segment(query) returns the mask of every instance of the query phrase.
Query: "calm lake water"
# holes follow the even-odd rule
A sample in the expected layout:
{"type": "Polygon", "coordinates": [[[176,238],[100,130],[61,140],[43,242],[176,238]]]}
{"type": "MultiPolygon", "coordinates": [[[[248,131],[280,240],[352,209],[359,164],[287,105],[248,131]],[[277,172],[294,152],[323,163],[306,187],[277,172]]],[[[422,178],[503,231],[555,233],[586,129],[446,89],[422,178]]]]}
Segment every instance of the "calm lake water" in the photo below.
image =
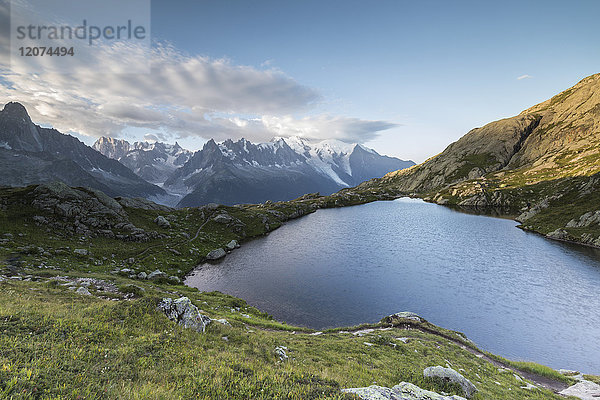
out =
{"type": "Polygon", "coordinates": [[[463,332],[483,349],[512,359],[536,361],[553,367],[575,369],[590,373],[600,373],[600,251],[548,240],[538,235],[521,231],[512,220],[467,214],[418,200],[401,199],[346,208],[322,210],[283,226],[266,237],[245,244],[218,264],[203,264],[186,280],[187,284],[205,291],[216,290],[236,296],[286,322],[318,329],[377,321],[387,315],[400,311],[413,311],[439,326],[463,332]]]}

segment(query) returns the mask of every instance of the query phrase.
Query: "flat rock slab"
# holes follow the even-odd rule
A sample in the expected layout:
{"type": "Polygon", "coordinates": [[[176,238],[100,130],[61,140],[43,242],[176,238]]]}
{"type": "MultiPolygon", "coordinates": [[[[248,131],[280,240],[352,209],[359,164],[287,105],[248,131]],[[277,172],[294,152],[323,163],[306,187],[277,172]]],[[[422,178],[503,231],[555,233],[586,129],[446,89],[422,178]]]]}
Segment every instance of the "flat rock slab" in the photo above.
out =
{"type": "Polygon", "coordinates": [[[600,385],[590,381],[584,380],[572,386],[571,386],[559,393],[566,396],[573,396],[583,400],[596,400],[600,399],[600,385]]]}
{"type": "Polygon", "coordinates": [[[374,385],[367,387],[359,388],[343,389],[342,392],[355,394],[363,400],[467,400],[458,395],[446,396],[431,391],[425,390],[411,383],[403,382],[391,388],[383,387],[374,385]]]}

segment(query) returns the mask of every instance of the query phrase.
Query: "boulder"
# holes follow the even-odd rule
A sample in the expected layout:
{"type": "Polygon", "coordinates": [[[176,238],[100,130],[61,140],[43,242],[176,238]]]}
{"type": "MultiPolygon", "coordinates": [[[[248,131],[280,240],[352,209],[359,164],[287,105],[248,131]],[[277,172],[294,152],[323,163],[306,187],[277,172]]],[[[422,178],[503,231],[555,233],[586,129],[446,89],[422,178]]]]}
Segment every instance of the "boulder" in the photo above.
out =
{"type": "Polygon", "coordinates": [[[560,240],[568,240],[570,236],[568,232],[563,229],[559,228],[554,231],[551,232],[546,235],[548,238],[560,240]]]}
{"type": "Polygon", "coordinates": [[[170,228],[171,226],[170,222],[163,216],[158,216],[154,221],[159,227],[164,228],[170,228]]]}
{"type": "Polygon", "coordinates": [[[286,352],[288,349],[287,347],[283,346],[277,346],[274,351],[277,356],[279,357],[280,361],[283,361],[288,359],[286,352]]]}
{"type": "Polygon", "coordinates": [[[89,255],[89,251],[86,249],[75,249],[73,252],[78,255],[85,256],[89,255]]]}
{"type": "Polygon", "coordinates": [[[454,383],[460,385],[464,392],[467,398],[471,398],[475,393],[477,389],[471,382],[455,370],[451,368],[445,368],[441,366],[435,366],[426,368],[423,373],[425,378],[429,378],[438,379],[447,382],[454,383]]]}
{"type": "Polygon", "coordinates": [[[590,381],[584,380],[575,384],[560,392],[563,396],[573,396],[583,400],[594,400],[600,398],[600,385],[590,381]]]}
{"type": "Polygon", "coordinates": [[[226,255],[226,251],[224,249],[220,248],[219,248],[209,252],[206,256],[207,259],[210,260],[216,260],[221,258],[225,256],[226,255]]]}
{"type": "Polygon", "coordinates": [[[226,249],[228,250],[232,250],[236,248],[239,248],[240,246],[236,240],[232,240],[226,245],[226,249]]]}
{"type": "Polygon", "coordinates": [[[185,297],[181,297],[181,298],[174,300],[170,298],[163,298],[157,308],[164,313],[171,320],[176,322],[185,328],[191,329],[203,333],[212,320],[207,316],[200,314],[199,309],[193,304],[189,298],[185,297]]]}
{"type": "Polygon", "coordinates": [[[143,280],[148,278],[148,274],[147,276],[146,272],[140,272],[137,276],[137,278],[143,280]]]}
{"type": "Polygon", "coordinates": [[[76,291],[77,294],[90,296],[91,294],[87,288],[83,286],[80,286],[76,291]]]}
{"type": "Polygon", "coordinates": [[[230,215],[226,214],[220,214],[216,216],[213,219],[215,222],[225,224],[230,223],[233,219],[230,215]]]}
{"type": "Polygon", "coordinates": [[[400,322],[402,321],[400,320],[409,320],[417,322],[421,322],[426,321],[418,315],[412,312],[399,312],[394,314],[393,314],[383,318],[381,321],[383,323],[396,324],[400,322]]]}
{"type": "Polygon", "coordinates": [[[390,389],[390,388],[373,385],[368,387],[347,389],[343,389],[342,392],[349,393],[357,395],[360,399],[367,400],[451,400],[465,400],[463,397],[454,395],[450,396],[442,395],[435,392],[425,390],[413,384],[405,382],[402,382],[390,389]]]}
{"type": "Polygon", "coordinates": [[[154,271],[147,276],[147,279],[153,279],[163,277],[167,277],[167,274],[158,269],[154,271]]]}

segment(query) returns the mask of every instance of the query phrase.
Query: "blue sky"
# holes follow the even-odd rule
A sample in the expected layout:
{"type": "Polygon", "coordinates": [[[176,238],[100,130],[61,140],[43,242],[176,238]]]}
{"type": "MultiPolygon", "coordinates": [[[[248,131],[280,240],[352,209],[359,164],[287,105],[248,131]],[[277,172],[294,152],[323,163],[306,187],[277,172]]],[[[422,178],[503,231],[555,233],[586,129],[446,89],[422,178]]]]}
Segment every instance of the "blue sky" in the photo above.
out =
{"type": "Polygon", "coordinates": [[[567,88],[586,76],[600,71],[600,32],[598,21],[600,2],[596,1],[383,1],[221,1],[153,1],[152,17],[153,37],[171,41],[179,48],[213,57],[228,57],[236,63],[258,66],[265,62],[280,69],[301,83],[317,88],[324,96],[320,109],[337,114],[396,122],[402,126],[381,134],[380,139],[368,142],[380,152],[421,160],[439,151],[472,128],[502,117],[511,116],[567,88]],[[525,75],[532,78],[516,79],[525,75]]]}
{"type": "MultiPolygon", "coordinates": [[[[600,71],[600,46],[598,30],[599,1],[390,1],[293,1],[255,0],[176,1],[156,0],[152,2],[152,36],[155,43],[170,43],[178,54],[202,58],[200,63],[211,64],[204,76],[220,76],[220,59],[225,59],[230,100],[212,97],[201,100],[203,113],[210,119],[228,115],[228,125],[190,125],[190,120],[178,125],[192,126],[180,139],[180,143],[196,149],[209,137],[240,136],[234,126],[246,128],[251,139],[257,140],[286,124],[304,130],[313,122],[319,138],[326,138],[328,129],[353,131],[346,137],[338,132],[334,137],[361,141],[381,153],[421,161],[437,153],[471,129],[500,118],[511,116],[567,88],[586,76],[600,71]],[[235,83],[243,79],[246,91],[252,92],[252,78],[258,81],[255,92],[243,94],[241,103],[236,98],[235,83]],[[273,102],[285,103],[285,110],[268,103],[267,95],[273,97],[273,102]],[[223,106],[210,109],[211,101],[222,102],[223,106]],[[260,134],[255,122],[262,118],[260,134]]],[[[148,130],[151,124],[137,123],[123,127],[123,121],[116,121],[110,135],[132,138],[148,130]]],[[[176,137],[168,123],[154,132],[169,140],[176,137]]],[[[164,110],[165,104],[140,104],[140,108],[164,110]]],[[[197,92],[201,96],[206,90],[198,83],[197,92]]],[[[182,102],[181,108],[194,101],[193,97],[182,102]]],[[[78,132],[85,129],[74,125],[69,131],[78,132]]],[[[154,90],[150,96],[160,97],[154,90]]],[[[211,87],[216,93],[222,89],[211,87]]]]}

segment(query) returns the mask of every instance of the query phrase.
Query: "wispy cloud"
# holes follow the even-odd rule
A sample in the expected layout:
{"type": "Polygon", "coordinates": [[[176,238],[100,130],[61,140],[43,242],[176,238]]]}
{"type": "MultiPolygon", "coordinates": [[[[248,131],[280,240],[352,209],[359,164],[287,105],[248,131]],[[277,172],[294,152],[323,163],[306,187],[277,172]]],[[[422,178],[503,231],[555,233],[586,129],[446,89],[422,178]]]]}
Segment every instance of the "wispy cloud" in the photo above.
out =
{"type": "Polygon", "coordinates": [[[518,77],[517,76],[517,80],[519,80],[530,79],[534,77],[532,76],[527,74],[523,74],[525,75],[522,75],[518,77]]]}
{"type": "MultiPolygon", "coordinates": [[[[297,117],[311,113],[322,98],[319,92],[296,81],[279,70],[263,65],[261,69],[235,64],[228,60],[186,55],[171,46],[162,45],[149,50],[131,48],[127,53],[131,58],[128,63],[151,61],[151,74],[123,74],[119,67],[110,63],[113,50],[110,46],[99,47],[92,55],[102,61],[102,70],[83,65],[71,74],[40,73],[31,75],[17,65],[0,65],[0,101],[19,101],[27,107],[34,121],[52,126],[63,132],[73,132],[92,137],[106,136],[119,137],[129,127],[165,132],[171,140],[183,137],[194,137],[222,139],[246,137],[251,140],[267,140],[274,136],[298,135],[314,138],[336,138],[348,141],[365,142],[376,136],[379,132],[395,125],[384,121],[371,121],[337,116],[297,117]]],[[[94,65],[93,59],[86,64],[94,65]]]]}

